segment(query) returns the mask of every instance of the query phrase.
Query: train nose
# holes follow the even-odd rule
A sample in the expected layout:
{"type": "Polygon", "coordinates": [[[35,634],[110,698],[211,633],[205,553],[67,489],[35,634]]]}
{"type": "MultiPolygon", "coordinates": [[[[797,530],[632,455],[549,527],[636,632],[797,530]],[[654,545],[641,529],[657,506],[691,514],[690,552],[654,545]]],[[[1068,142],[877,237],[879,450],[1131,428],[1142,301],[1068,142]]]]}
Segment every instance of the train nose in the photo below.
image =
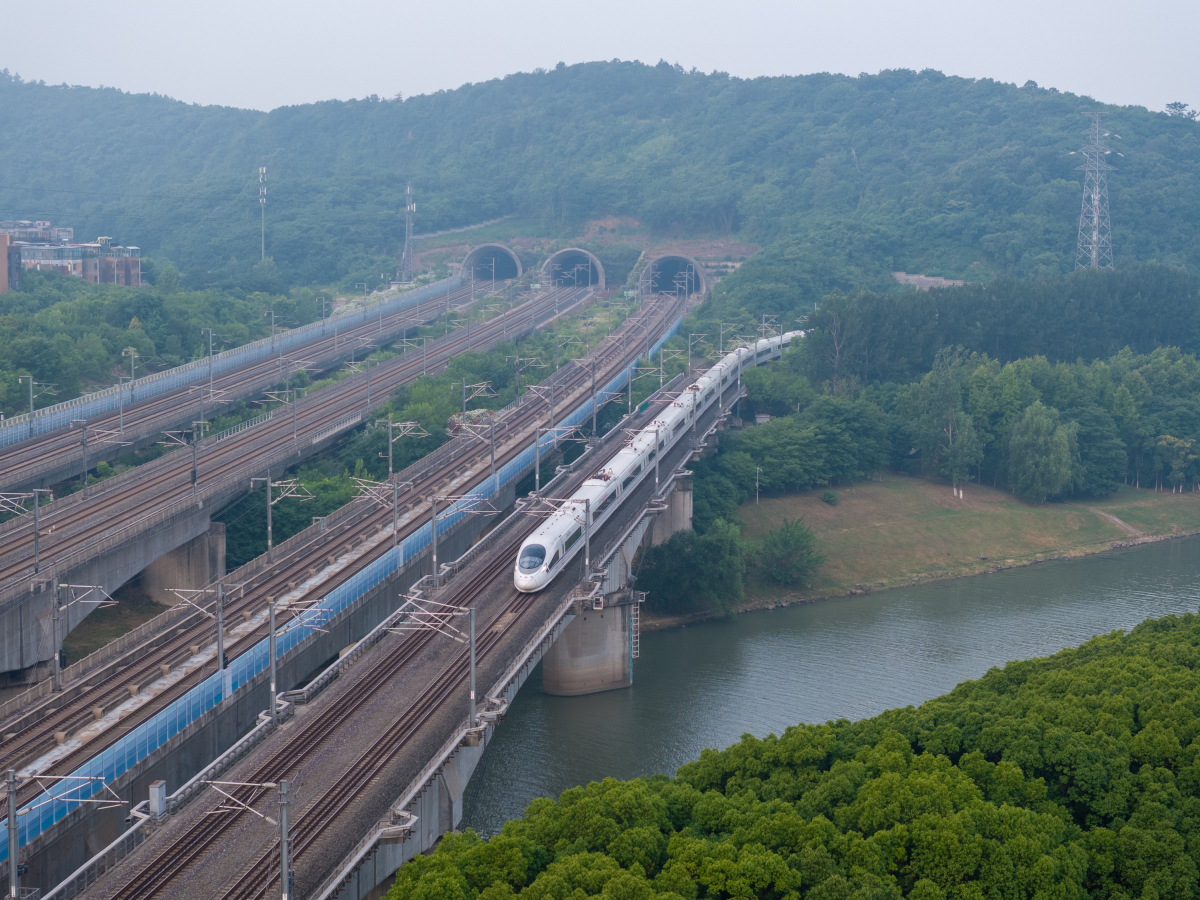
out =
{"type": "Polygon", "coordinates": [[[539,590],[543,585],[544,576],[540,571],[530,574],[517,573],[515,579],[515,585],[519,590],[527,592],[533,592],[539,590]]]}

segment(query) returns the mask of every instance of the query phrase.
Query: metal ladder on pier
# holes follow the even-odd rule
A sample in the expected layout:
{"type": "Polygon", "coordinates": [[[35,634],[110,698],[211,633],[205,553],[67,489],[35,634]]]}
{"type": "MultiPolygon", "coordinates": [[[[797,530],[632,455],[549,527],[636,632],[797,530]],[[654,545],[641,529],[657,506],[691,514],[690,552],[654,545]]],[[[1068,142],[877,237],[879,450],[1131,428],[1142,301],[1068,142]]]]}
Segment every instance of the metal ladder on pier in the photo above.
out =
{"type": "Polygon", "coordinates": [[[636,598],[636,602],[631,605],[631,658],[638,659],[640,655],[640,607],[645,598],[645,592],[633,592],[636,598]]]}

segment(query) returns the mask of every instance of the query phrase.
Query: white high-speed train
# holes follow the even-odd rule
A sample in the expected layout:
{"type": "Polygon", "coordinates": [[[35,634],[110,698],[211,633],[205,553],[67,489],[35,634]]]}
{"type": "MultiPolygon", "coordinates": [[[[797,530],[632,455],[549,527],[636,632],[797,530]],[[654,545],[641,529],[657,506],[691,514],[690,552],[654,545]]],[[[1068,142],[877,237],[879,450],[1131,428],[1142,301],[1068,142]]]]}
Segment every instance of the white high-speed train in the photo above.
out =
{"type": "Polygon", "coordinates": [[[590,478],[528,537],[519,550],[514,576],[515,587],[520,591],[530,593],[544,589],[581,550],[584,544],[585,509],[590,511],[591,528],[593,532],[605,521],[626,491],[634,489],[653,468],[656,455],[673,443],[676,435],[692,425],[695,416],[717,401],[718,388],[724,390],[742,371],[768,359],[781,346],[787,348],[792,339],[803,336],[802,330],[758,341],[751,347],[740,348],[726,355],[665,409],[656,420],[643,428],[594,475],[590,478]]]}

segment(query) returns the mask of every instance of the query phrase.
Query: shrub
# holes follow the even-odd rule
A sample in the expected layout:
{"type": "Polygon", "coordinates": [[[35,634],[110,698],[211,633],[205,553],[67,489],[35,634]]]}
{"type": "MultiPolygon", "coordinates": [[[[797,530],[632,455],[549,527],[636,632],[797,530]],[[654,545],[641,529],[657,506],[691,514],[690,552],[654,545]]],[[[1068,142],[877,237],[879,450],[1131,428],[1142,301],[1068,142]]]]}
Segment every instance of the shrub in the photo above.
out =
{"type": "Polygon", "coordinates": [[[821,501],[831,506],[836,506],[839,501],[838,495],[831,490],[825,490],[821,496],[821,501]]]}
{"type": "Polygon", "coordinates": [[[729,612],[743,597],[743,575],[746,565],[747,549],[740,539],[740,530],[736,525],[717,519],[704,535],[688,530],[677,532],[667,542],[646,551],[637,582],[638,589],[645,590],[651,609],[664,612],[689,612],[707,609],[729,612]]]}
{"type": "Polygon", "coordinates": [[[761,571],[772,581],[785,586],[792,586],[808,582],[809,578],[826,559],[816,546],[816,538],[811,529],[806,526],[802,518],[794,521],[785,519],[780,527],[767,534],[763,540],[759,552],[761,571]]]}

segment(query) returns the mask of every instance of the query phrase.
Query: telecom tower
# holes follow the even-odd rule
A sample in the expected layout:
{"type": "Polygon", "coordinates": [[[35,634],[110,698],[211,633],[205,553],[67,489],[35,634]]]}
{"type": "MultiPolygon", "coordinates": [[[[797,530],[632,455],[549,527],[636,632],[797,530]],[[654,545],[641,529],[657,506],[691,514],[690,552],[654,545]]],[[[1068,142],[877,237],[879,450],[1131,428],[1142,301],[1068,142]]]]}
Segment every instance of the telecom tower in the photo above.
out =
{"type": "Polygon", "coordinates": [[[261,258],[265,262],[265,208],[267,192],[265,181],[266,166],[259,168],[260,199],[261,217],[261,258]]]}
{"type": "Polygon", "coordinates": [[[408,184],[406,190],[406,225],[405,240],[398,272],[398,280],[403,283],[411,283],[413,276],[413,215],[416,208],[413,198],[411,184],[408,184]]]}
{"type": "Polygon", "coordinates": [[[1112,151],[1101,140],[1109,134],[1101,131],[1100,113],[1093,113],[1091,126],[1084,132],[1089,138],[1087,146],[1079,151],[1085,158],[1085,164],[1076,168],[1085,172],[1084,187],[1078,237],[1076,269],[1107,268],[1113,265],[1108,193],[1105,173],[1115,169],[1105,161],[1105,156],[1112,151]]]}

